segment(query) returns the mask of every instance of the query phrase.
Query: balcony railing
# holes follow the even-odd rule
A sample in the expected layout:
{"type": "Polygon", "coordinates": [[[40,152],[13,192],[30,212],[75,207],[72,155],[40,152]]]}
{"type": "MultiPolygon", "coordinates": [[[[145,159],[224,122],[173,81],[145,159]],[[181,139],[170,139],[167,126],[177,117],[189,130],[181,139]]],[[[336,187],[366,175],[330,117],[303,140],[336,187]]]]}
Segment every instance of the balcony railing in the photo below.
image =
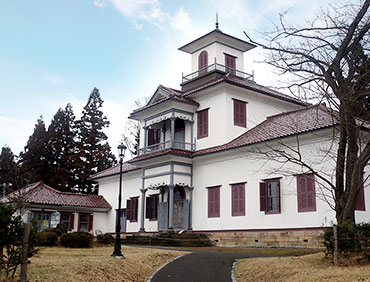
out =
{"type": "Polygon", "coordinates": [[[195,151],[195,144],[193,143],[181,141],[174,140],[173,142],[173,146],[170,145],[172,145],[171,140],[168,140],[163,142],[157,143],[143,148],[139,148],[138,155],[142,155],[151,153],[163,150],[172,148],[175,149],[179,149],[189,151],[195,151]]]}
{"type": "Polygon", "coordinates": [[[185,76],[183,74],[182,79],[182,83],[186,83],[203,76],[209,73],[217,70],[225,73],[229,73],[236,76],[245,79],[249,79],[253,81],[254,77],[253,73],[249,74],[239,70],[224,66],[215,62],[215,63],[212,64],[206,67],[185,76]]]}

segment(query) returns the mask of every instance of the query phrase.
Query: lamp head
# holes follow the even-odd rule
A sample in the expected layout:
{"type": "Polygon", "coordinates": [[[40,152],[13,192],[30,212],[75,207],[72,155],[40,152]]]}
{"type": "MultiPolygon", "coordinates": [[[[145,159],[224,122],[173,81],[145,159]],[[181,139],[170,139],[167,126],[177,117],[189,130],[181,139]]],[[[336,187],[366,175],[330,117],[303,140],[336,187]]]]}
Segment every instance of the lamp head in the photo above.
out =
{"type": "Polygon", "coordinates": [[[119,144],[117,148],[119,153],[119,156],[123,158],[125,154],[125,152],[127,148],[122,142],[121,144],[119,144]]]}

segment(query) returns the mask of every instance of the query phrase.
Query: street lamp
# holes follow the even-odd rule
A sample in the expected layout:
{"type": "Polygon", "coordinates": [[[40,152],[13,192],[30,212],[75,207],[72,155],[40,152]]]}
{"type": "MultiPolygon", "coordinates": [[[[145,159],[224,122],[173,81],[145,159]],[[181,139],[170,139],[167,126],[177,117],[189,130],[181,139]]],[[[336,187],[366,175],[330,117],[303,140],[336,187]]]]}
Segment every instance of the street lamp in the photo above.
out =
{"type": "Polygon", "coordinates": [[[111,256],[113,257],[120,258],[124,258],[124,257],[121,252],[121,240],[120,236],[121,226],[121,200],[122,180],[122,170],[123,160],[125,153],[125,151],[127,148],[122,142],[117,148],[119,152],[119,156],[120,160],[119,162],[120,166],[120,174],[119,187],[118,208],[118,219],[116,222],[116,235],[115,242],[114,251],[111,256]]]}

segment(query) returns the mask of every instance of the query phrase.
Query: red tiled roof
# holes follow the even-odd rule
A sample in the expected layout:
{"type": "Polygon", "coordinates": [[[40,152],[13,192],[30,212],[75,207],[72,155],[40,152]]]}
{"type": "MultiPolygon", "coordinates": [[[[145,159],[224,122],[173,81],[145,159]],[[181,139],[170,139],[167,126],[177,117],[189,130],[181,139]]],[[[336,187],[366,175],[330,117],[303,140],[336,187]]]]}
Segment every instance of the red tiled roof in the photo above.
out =
{"type": "Polygon", "coordinates": [[[155,102],[144,106],[137,109],[133,111],[133,114],[144,110],[152,107],[165,101],[171,100],[183,102],[192,104],[196,105],[200,105],[198,103],[190,99],[183,97],[183,93],[182,91],[167,87],[163,86],[164,85],[159,85],[158,89],[162,90],[168,94],[168,97],[164,97],[164,98],[159,100],[155,102]]]}
{"type": "MultiPolygon", "coordinates": [[[[118,165],[112,167],[99,172],[91,176],[90,177],[91,180],[94,180],[100,178],[117,174],[119,174],[120,170],[120,166],[118,165]]],[[[126,162],[124,163],[123,164],[122,169],[123,173],[135,170],[140,169],[140,167],[126,162]]]]}
{"type": "Polygon", "coordinates": [[[111,206],[106,200],[103,196],[88,194],[71,193],[61,192],[56,190],[46,185],[42,182],[38,182],[29,185],[19,191],[10,194],[2,198],[2,201],[9,201],[13,197],[19,196],[23,198],[26,203],[33,204],[64,206],[95,208],[111,209],[111,206]]]}
{"type": "Polygon", "coordinates": [[[128,161],[128,162],[133,163],[139,161],[156,157],[168,154],[181,155],[179,156],[191,157],[192,153],[191,152],[177,149],[170,149],[172,148],[164,150],[159,151],[155,151],[155,152],[143,155],[138,156],[128,161]]]}
{"type": "Polygon", "coordinates": [[[336,125],[337,121],[334,115],[325,108],[321,106],[316,105],[310,107],[294,111],[278,114],[270,117],[266,120],[245,133],[226,144],[196,151],[192,156],[198,156],[210,153],[213,153],[236,148],[244,146],[298,134],[300,134],[314,130],[330,127],[336,125]]]}
{"type": "Polygon", "coordinates": [[[267,87],[258,84],[252,80],[240,78],[235,76],[231,76],[228,74],[223,75],[225,76],[220,77],[198,86],[183,93],[184,97],[190,96],[196,92],[212,86],[222,82],[224,82],[240,86],[249,89],[253,90],[266,95],[281,99],[298,104],[304,106],[311,105],[305,102],[288,95],[279,92],[267,87]]]}

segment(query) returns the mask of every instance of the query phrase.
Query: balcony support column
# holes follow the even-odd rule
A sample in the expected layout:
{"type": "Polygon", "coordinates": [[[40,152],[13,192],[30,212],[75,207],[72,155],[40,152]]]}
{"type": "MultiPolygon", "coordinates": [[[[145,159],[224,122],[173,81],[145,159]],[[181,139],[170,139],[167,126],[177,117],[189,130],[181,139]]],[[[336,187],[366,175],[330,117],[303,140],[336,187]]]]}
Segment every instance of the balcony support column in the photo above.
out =
{"type": "Polygon", "coordinates": [[[190,133],[191,137],[190,135],[191,151],[195,151],[194,140],[193,142],[194,136],[194,120],[189,120],[191,132],[190,133]]]}
{"type": "Polygon", "coordinates": [[[147,153],[146,152],[147,144],[147,139],[148,133],[147,135],[148,131],[148,126],[145,125],[143,128],[144,130],[144,143],[143,150],[144,150],[143,154],[147,153]]]}
{"type": "Polygon", "coordinates": [[[175,121],[176,117],[174,116],[174,112],[172,112],[172,117],[170,118],[171,122],[171,138],[170,136],[171,140],[170,138],[171,142],[171,148],[174,148],[174,144],[175,132],[175,121]]]}

